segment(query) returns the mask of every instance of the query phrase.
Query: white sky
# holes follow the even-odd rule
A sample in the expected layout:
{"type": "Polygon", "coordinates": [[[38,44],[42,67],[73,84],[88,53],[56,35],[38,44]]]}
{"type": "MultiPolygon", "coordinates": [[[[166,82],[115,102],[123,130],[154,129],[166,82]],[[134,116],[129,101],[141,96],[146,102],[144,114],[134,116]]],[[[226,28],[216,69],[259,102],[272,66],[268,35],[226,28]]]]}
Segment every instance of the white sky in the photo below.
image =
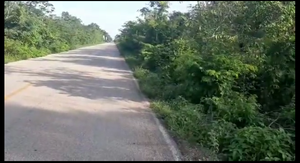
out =
{"type": "MultiPolygon", "coordinates": [[[[126,1],[128,2],[120,1],[97,1],[99,2],[93,1],[48,1],[54,5],[55,9],[54,14],[60,15],[63,11],[67,11],[72,15],[77,17],[81,19],[84,24],[96,23],[103,29],[107,31],[111,36],[112,38],[119,33],[119,30],[126,21],[133,20],[141,14],[136,10],[138,10],[146,6],[150,1],[126,1]]],[[[180,11],[184,12],[189,10],[188,5],[197,3],[194,1],[185,1],[181,3],[178,1],[171,1],[170,11],[180,11]]]]}

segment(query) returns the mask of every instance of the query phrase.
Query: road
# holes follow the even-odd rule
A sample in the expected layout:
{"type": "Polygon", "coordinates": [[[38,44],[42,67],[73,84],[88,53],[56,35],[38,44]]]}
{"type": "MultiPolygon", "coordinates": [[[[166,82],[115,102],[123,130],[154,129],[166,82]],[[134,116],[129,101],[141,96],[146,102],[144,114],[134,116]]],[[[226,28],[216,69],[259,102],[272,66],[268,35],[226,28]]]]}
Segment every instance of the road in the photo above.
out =
{"type": "Polygon", "coordinates": [[[176,146],[165,131],[149,108],[148,102],[141,95],[133,79],[132,74],[124,60],[120,55],[114,43],[106,43],[100,45],[82,48],[58,54],[49,55],[45,57],[10,63],[5,65],[5,160],[26,161],[123,161],[166,161],[179,160],[179,154],[176,146]]]}

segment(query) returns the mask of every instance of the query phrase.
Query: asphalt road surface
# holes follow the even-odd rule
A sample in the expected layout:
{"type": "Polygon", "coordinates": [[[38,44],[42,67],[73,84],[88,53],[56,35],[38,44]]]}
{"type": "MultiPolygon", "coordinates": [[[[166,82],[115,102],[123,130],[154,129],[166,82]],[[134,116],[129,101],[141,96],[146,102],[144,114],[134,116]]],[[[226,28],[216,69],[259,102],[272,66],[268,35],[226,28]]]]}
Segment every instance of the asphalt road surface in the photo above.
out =
{"type": "Polygon", "coordinates": [[[179,153],[175,145],[149,108],[149,104],[139,92],[131,72],[113,42],[100,45],[82,48],[58,54],[49,55],[45,57],[10,63],[5,65],[5,160],[26,161],[104,161],[108,160],[133,161],[166,161],[179,160],[179,153]]]}

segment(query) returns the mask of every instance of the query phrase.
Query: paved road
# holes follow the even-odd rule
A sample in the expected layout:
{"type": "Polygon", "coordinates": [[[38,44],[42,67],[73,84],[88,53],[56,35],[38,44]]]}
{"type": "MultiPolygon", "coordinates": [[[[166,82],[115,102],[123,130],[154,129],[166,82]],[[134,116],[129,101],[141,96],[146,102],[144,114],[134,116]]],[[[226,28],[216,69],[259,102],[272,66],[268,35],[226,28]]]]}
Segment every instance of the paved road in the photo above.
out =
{"type": "Polygon", "coordinates": [[[135,160],[163,160],[177,160],[176,148],[156,119],[148,107],[148,103],[139,93],[128,67],[113,43],[105,44],[83,48],[63,53],[50,55],[46,57],[16,62],[5,65],[5,160],[41,160],[63,161],[116,160],[126,161],[135,160]]]}

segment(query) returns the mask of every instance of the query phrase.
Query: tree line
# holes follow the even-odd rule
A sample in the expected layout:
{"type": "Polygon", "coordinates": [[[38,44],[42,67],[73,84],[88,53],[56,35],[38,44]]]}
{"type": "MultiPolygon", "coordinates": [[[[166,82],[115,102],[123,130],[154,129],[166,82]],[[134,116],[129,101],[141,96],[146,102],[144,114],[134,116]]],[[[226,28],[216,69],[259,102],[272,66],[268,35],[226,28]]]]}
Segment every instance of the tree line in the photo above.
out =
{"type": "Polygon", "coordinates": [[[98,44],[104,42],[109,42],[113,40],[107,32],[99,27],[99,25],[92,23],[88,25],[84,25],[80,19],[71,15],[67,12],[62,12],[60,16],[53,14],[54,6],[47,1],[5,1],[5,62],[8,62],[17,60],[43,56],[52,53],[56,53],[73,49],[86,45],[98,44]]]}
{"type": "Polygon", "coordinates": [[[219,159],[235,161],[288,161],[295,160],[295,1],[289,1],[202,1],[192,6],[189,12],[168,12],[169,2],[165,1],[150,1],[149,5],[140,10],[141,16],[124,24],[120,34],[115,37],[115,41],[123,55],[139,80],[141,89],[152,101],[151,107],[160,117],[164,121],[168,128],[178,136],[193,143],[207,148],[216,153],[219,159]]]}

